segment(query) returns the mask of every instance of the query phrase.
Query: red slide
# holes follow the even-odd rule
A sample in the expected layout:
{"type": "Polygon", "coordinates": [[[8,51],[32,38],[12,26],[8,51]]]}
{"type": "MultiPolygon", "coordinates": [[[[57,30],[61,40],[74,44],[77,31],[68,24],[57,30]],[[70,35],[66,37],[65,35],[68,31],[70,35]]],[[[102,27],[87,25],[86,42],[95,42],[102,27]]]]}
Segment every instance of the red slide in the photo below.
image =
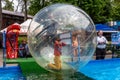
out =
{"type": "Polygon", "coordinates": [[[18,37],[20,29],[20,25],[15,23],[16,24],[13,24],[7,27],[6,38],[6,48],[7,58],[13,59],[11,58],[17,58],[18,52],[18,37]]]}

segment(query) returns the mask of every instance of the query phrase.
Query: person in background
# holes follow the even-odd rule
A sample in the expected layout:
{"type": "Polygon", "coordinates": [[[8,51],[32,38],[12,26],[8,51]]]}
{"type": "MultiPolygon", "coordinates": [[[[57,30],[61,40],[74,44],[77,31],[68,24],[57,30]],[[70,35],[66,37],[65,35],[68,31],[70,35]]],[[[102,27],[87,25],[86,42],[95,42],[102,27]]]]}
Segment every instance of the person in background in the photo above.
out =
{"type": "Polygon", "coordinates": [[[32,57],[29,50],[27,41],[26,43],[26,47],[25,45],[26,53],[26,59],[28,57],[32,57]]]}
{"type": "Polygon", "coordinates": [[[27,54],[28,48],[26,40],[22,40],[22,42],[19,47],[19,57],[23,57],[21,58],[26,57],[27,57],[27,54]]]}
{"type": "Polygon", "coordinates": [[[62,47],[66,45],[66,44],[60,41],[62,40],[58,37],[56,37],[54,43],[54,63],[50,63],[46,66],[48,66],[48,68],[56,70],[61,70],[62,66],[60,56],[62,55],[61,51],[62,47]]]}
{"type": "Polygon", "coordinates": [[[103,31],[101,29],[99,32],[98,30],[97,37],[97,42],[96,55],[96,60],[103,59],[105,58],[106,51],[105,48],[106,50],[106,45],[108,42],[105,36],[103,36],[103,31]]]}
{"type": "Polygon", "coordinates": [[[73,35],[72,38],[72,42],[73,52],[74,58],[76,58],[77,60],[78,56],[78,42],[77,35],[73,35]]]}

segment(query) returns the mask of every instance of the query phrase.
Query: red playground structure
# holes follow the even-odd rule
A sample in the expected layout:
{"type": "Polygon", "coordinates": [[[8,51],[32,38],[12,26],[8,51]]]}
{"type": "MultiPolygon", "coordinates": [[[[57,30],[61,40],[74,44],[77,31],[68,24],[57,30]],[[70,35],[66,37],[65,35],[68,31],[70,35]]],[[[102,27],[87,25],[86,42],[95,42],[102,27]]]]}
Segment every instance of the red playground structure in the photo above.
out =
{"type": "Polygon", "coordinates": [[[18,37],[20,29],[20,25],[16,23],[14,24],[13,24],[7,27],[6,38],[6,52],[7,58],[13,59],[11,58],[17,58],[18,54],[18,37]]]}

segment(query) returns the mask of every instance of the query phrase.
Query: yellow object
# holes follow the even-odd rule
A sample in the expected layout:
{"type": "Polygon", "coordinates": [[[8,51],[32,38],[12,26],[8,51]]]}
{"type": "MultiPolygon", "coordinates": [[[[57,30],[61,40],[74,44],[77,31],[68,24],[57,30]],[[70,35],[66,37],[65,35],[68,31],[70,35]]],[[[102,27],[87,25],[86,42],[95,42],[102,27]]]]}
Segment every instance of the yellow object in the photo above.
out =
{"type": "Polygon", "coordinates": [[[60,56],[55,56],[54,59],[54,64],[52,63],[48,64],[48,67],[51,69],[60,70],[62,67],[60,56]]]}

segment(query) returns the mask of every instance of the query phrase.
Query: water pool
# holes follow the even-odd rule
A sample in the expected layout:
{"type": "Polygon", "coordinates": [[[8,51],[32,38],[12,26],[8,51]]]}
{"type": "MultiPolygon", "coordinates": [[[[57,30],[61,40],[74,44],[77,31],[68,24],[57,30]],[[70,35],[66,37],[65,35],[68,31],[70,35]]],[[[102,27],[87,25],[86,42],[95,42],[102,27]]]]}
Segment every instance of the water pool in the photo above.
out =
{"type": "MultiPolygon", "coordinates": [[[[106,60],[97,60],[91,61],[84,67],[80,70],[78,71],[82,73],[85,74],[83,75],[79,73],[72,74],[72,73],[67,76],[61,75],[60,76],[56,75],[49,73],[51,74],[44,73],[46,74],[33,75],[33,73],[31,77],[31,75],[28,75],[26,79],[28,80],[33,78],[33,79],[33,80],[37,80],[36,79],[38,80],[41,79],[46,80],[50,80],[51,77],[51,80],[92,80],[90,79],[91,78],[96,80],[120,80],[120,59],[108,59],[106,60]],[[85,75],[88,77],[87,77],[83,76],[85,75]],[[43,79],[44,77],[45,75],[45,79],[43,79]],[[34,78],[32,77],[36,77],[34,78]],[[91,77],[89,78],[87,78],[89,77],[91,77]],[[57,79],[54,79],[55,78],[57,79]]],[[[12,66],[14,67],[0,68],[0,80],[25,80],[24,76],[22,74],[21,68],[18,66],[12,66]]],[[[29,65],[34,64],[30,62],[28,62],[24,63],[26,62],[23,63],[29,65]]],[[[34,69],[32,70],[33,72],[34,70],[35,69],[31,66],[32,68],[30,69],[34,69]]],[[[26,65],[22,66],[25,67],[25,66],[26,65]]],[[[26,68],[26,69],[30,70],[27,68],[26,68]]]]}
{"type": "Polygon", "coordinates": [[[13,67],[0,68],[0,80],[25,80],[25,78],[22,74],[21,70],[19,66],[11,66],[13,67]]]}
{"type": "Polygon", "coordinates": [[[108,59],[106,60],[97,60],[91,61],[85,66],[80,70],[79,71],[87,76],[92,78],[96,80],[120,80],[120,59],[108,59]]]}

